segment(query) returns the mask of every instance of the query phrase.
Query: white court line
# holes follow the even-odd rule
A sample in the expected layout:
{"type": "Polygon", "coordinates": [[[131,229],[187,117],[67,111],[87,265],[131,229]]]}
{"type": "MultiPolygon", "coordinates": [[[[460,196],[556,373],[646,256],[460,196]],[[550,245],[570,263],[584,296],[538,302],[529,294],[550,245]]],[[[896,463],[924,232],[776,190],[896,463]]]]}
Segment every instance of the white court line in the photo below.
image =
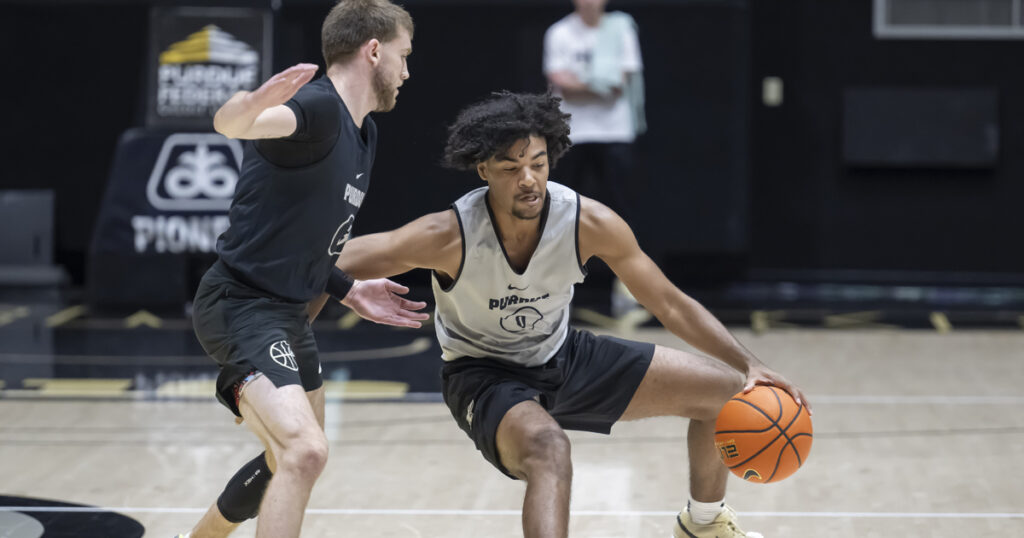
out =
{"type": "Polygon", "coordinates": [[[810,394],[809,398],[813,405],[818,403],[833,404],[888,404],[911,405],[928,404],[951,405],[1024,405],[1024,397],[1018,396],[993,396],[975,395],[955,396],[933,395],[919,395],[915,396],[901,395],[816,395],[810,394]]]}
{"type": "MultiPolygon", "coordinates": [[[[740,516],[757,517],[822,518],[886,518],[999,519],[1024,519],[1024,513],[930,512],[738,512],[740,516]]],[[[521,510],[475,510],[453,509],[449,510],[407,509],[307,509],[305,513],[316,515],[384,515],[409,516],[521,516],[521,510]]],[[[115,507],[52,507],[0,506],[0,511],[89,513],[98,512],[139,513],[205,513],[208,508],[115,507]]],[[[676,511],[624,511],[572,510],[571,516],[659,517],[669,517],[677,515],[676,511]]]]}

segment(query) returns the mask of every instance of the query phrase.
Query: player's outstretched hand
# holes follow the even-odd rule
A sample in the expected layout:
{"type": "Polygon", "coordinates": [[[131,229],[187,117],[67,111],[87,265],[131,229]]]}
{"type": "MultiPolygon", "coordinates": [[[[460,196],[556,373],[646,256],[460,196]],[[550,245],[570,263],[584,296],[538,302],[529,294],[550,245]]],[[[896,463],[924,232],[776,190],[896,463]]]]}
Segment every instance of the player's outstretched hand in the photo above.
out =
{"type": "Polygon", "coordinates": [[[754,389],[757,385],[775,386],[780,388],[789,393],[793,397],[797,404],[804,405],[810,414],[813,414],[810,404],[800,389],[780,374],[762,365],[758,365],[750,368],[744,387],[743,393],[747,393],[754,389]]]}
{"type": "Polygon", "coordinates": [[[392,281],[383,278],[373,280],[357,281],[342,302],[363,318],[377,323],[396,326],[417,328],[421,327],[420,321],[428,319],[430,314],[415,311],[426,307],[426,303],[403,299],[400,295],[408,293],[408,288],[392,281]]]}
{"type": "Polygon", "coordinates": [[[318,68],[317,64],[299,63],[274,75],[248,96],[259,109],[264,109],[283,104],[293,97],[302,86],[311,80],[318,68]]]}

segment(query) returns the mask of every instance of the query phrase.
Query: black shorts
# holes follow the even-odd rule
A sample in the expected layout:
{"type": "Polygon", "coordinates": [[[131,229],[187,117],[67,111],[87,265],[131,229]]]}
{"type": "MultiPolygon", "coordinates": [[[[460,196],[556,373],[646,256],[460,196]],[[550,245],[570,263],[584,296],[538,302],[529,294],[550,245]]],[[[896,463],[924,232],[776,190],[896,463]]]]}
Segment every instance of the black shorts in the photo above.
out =
{"type": "Polygon", "coordinates": [[[221,368],[216,385],[217,399],[239,417],[235,391],[239,383],[252,372],[261,372],[277,387],[300,384],[307,392],[321,388],[322,380],[317,345],[308,321],[307,305],[273,297],[240,282],[232,276],[222,262],[218,261],[203,276],[193,303],[193,325],[200,344],[221,368]]]}
{"type": "Polygon", "coordinates": [[[505,474],[515,479],[501,463],[496,444],[496,435],[499,423],[510,408],[521,402],[533,399],[546,409],[562,428],[607,434],[626,409],[649,367],[655,348],[653,344],[630,341],[570,328],[565,343],[546,364],[535,367],[524,367],[504,361],[484,358],[462,358],[445,364],[442,369],[442,388],[445,401],[458,424],[469,436],[488,461],[505,474]]]}

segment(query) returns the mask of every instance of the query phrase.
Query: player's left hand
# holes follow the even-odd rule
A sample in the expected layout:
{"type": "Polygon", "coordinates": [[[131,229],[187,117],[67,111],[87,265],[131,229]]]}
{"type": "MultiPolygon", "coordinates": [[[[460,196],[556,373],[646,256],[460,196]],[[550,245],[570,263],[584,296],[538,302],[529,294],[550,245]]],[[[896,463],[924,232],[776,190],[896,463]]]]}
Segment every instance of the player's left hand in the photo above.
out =
{"type": "Polygon", "coordinates": [[[408,288],[383,277],[382,279],[356,281],[351,290],[341,302],[357,313],[360,317],[376,323],[404,327],[418,328],[422,326],[420,321],[429,319],[429,314],[415,311],[426,307],[426,303],[404,299],[399,295],[408,293],[408,288]]]}
{"type": "Polygon", "coordinates": [[[790,394],[799,405],[804,405],[807,409],[809,414],[813,414],[810,404],[800,389],[780,374],[770,369],[763,365],[759,364],[749,369],[743,391],[744,394],[748,393],[754,389],[757,385],[775,386],[784,390],[790,394]]]}

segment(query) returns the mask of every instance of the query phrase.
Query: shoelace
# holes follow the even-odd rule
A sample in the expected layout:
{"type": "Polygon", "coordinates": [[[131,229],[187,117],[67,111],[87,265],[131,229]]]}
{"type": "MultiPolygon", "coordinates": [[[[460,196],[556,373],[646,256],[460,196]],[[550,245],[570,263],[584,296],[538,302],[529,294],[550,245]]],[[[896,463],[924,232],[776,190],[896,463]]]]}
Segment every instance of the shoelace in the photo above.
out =
{"type": "Polygon", "coordinates": [[[736,523],[734,517],[735,519],[735,513],[731,513],[731,517],[726,520],[727,525],[730,530],[736,533],[740,536],[746,536],[746,532],[741,529],[736,523]]]}

